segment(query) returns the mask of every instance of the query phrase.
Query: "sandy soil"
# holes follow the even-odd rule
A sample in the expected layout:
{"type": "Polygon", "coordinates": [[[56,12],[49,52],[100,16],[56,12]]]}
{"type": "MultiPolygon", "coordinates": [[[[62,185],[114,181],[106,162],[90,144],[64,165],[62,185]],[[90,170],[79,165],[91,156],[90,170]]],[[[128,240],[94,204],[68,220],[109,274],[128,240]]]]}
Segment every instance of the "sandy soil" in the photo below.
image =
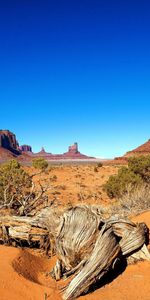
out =
{"type": "MultiPolygon", "coordinates": [[[[52,187],[48,192],[49,200],[56,200],[58,204],[67,205],[71,203],[87,203],[91,204],[92,203],[97,204],[106,203],[110,203],[110,199],[108,198],[106,194],[103,190],[103,184],[108,180],[109,176],[117,173],[119,166],[109,166],[97,167],[97,164],[93,165],[92,164],[88,165],[65,165],[55,166],[49,167],[49,171],[39,176],[34,177],[35,183],[39,180],[44,184],[48,183],[52,187]]],[[[26,171],[31,173],[36,173],[37,170],[30,168],[26,167],[26,171]]]]}

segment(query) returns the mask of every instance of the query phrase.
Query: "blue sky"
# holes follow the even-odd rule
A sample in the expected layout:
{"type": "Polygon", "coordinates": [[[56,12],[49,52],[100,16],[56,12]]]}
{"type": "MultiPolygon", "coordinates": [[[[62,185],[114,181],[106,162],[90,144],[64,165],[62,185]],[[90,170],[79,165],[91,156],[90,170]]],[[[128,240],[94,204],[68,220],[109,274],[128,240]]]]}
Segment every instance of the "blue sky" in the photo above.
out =
{"type": "Polygon", "coordinates": [[[150,138],[150,120],[149,116],[150,104],[150,1],[118,0],[41,0],[10,0],[0,1],[0,106],[1,110],[0,119],[0,129],[8,129],[15,132],[20,144],[26,143],[32,145],[34,151],[38,151],[43,145],[47,151],[54,153],[61,153],[66,151],[69,144],[78,141],[80,152],[99,157],[110,157],[119,156],[131,149],[143,143],[150,138]]]}

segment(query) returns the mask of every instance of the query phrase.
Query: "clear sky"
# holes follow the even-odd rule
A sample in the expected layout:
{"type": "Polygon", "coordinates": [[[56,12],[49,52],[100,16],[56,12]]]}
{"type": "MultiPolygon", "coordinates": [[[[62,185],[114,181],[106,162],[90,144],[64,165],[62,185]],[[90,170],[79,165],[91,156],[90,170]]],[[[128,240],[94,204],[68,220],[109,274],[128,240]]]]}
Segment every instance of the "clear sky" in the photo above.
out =
{"type": "Polygon", "coordinates": [[[150,1],[115,0],[8,0],[2,0],[0,6],[0,128],[12,130],[16,135],[20,144],[26,143],[32,145],[34,151],[38,151],[43,145],[47,151],[54,153],[61,153],[66,151],[69,144],[78,141],[80,152],[99,157],[110,157],[119,156],[131,149],[143,143],[150,138],[150,1]]]}

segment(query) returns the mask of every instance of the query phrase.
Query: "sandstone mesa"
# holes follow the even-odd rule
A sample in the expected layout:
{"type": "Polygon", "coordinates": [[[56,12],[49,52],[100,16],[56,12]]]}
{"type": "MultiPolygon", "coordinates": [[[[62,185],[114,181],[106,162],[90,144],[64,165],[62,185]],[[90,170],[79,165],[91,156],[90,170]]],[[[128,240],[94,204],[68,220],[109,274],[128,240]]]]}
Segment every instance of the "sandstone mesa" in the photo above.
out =
{"type": "Polygon", "coordinates": [[[35,157],[41,157],[47,160],[52,160],[71,159],[69,160],[76,159],[94,159],[94,157],[90,157],[79,152],[78,148],[78,144],[76,143],[68,147],[68,151],[62,154],[54,154],[46,152],[44,148],[42,147],[41,151],[37,153],[33,153],[32,148],[30,145],[19,145],[19,144],[14,133],[13,133],[8,130],[0,130],[0,160],[2,161],[13,158],[17,157],[24,161],[30,160],[35,157]]]}

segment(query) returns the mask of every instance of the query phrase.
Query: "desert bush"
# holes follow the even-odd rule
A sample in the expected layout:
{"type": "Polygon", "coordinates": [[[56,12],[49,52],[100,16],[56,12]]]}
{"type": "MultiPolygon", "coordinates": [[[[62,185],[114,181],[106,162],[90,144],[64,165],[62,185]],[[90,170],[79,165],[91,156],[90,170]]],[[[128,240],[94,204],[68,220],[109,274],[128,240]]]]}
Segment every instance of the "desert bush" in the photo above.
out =
{"type": "Polygon", "coordinates": [[[56,182],[57,181],[57,177],[58,176],[54,175],[51,177],[50,178],[52,182],[56,182]]]}
{"type": "Polygon", "coordinates": [[[8,208],[13,209],[14,213],[17,214],[24,215],[28,213],[37,202],[38,201],[42,198],[47,188],[44,188],[39,182],[39,188],[36,189],[32,179],[33,176],[30,176],[16,160],[10,160],[0,166],[0,208],[8,208]]]}
{"type": "Polygon", "coordinates": [[[98,172],[100,170],[97,170],[103,166],[103,165],[100,161],[98,164],[94,166],[94,172],[98,172]]]}
{"type": "Polygon", "coordinates": [[[45,171],[46,170],[48,166],[48,162],[43,158],[35,158],[32,160],[32,164],[34,168],[39,169],[43,171],[45,171]]]}
{"type": "Polygon", "coordinates": [[[117,175],[114,175],[110,176],[108,180],[104,186],[104,189],[107,193],[110,198],[119,198],[128,193],[128,188],[130,185],[130,192],[136,188],[140,188],[140,186],[145,184],[145,185],[150,183],[150,156],[141,156],[137,157],[132,157],[128,159],[128,167],[123,167],[119,170],[117,175]]]}
{"type": "Polygon", "coordinates": [[[110,217],[116,215],[120,217],[126,217],[140,213],[149,209],[150,209],[150,186],[145,183],[135,187],[133,190],[133,187],[130,185],[128,185],[126,193],[119,198],[117,202],[113,203],[112,204],[110,207],[110,217]]]}
{"type": "Polygon", "coordinates": [[[20,206],[21,195],[31,187],[32,183],[32,181],[30,177],[23,169],[19,163],[15,160],[11,160],[6,163],[5,163],[0,166],[0,205],[9,206],[9,207],[14,206],[20,206]]]}
{"type": "Polygon", "coordinates": [[[106,191],[108,196],[111,198],[118,198],[120,197],[127,192],[128,187],[129,183],[132,188],[136,187],[134,186],[139,186],[142,182],[140,175],[136,174],[132,171],[126,167],[122,167],[118,172],[118,174],[116,175],[111,175],[108,180],[104,186],[104,190],[106,191]]]}
{"type": "Polygon", "coordinates": [[[124,212],[124,215],[139,213],[145,210],[150,209],[150,186],[145,183],[141,184],[143,185],[137,186],[133,189],[132,186],[129,185],[127,191],[119,200],[120,204],[121,204],[121,208],[124,212]]]}
{"type": "Polygon", "coordinates": [[[148,155],[149,156],[145,156],[133,157],[129,158],[128,162],[128,166],[130,170],[136,174],[140,175],[143,180],[143,181],[148,182],[150,182],[150,156],[148,155]]]}
{"type": "Polygon", "coordinates": [[[97,165],[98,168],[102,167],[103,165],[102,161],[101,163],[100,161],[97,165]]]}

